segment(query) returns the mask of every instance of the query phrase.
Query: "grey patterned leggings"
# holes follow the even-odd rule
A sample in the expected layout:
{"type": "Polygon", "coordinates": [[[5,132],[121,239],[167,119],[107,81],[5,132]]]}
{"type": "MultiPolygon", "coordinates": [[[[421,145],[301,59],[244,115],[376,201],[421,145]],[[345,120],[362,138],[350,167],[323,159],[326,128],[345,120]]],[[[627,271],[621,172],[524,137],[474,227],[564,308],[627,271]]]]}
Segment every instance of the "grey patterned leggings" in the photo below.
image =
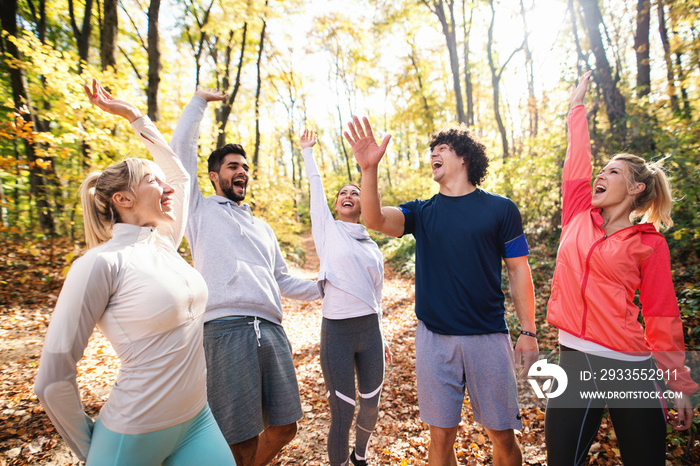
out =
{"type": "Polygon", "coordinates": [[[332,466],[341,465],[347,462],[349,453],[349,434],[356,406],[355,387],[355,374],[357,374],[357,383],[359,395],[359,409],[355,425],[356,430],[355,443],[356,455],[360,458],[366,457],[366,449],[378,417],[378,407],[384,376],[384,351],[378,316],[373,314],[355,318],[336,320],[323,318],[321,334],[321,365],[327,390],[327,395],[331,413],[331,421],[327,445],[329,461],[332,466]]]}

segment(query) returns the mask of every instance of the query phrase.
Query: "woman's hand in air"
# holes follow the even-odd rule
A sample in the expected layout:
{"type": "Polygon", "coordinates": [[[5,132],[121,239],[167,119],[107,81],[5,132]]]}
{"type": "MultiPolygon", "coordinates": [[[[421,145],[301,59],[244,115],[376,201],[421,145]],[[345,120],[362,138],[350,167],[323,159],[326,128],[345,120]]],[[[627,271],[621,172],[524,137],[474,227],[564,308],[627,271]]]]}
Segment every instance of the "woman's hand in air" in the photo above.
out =
{"type": "Polygon", "coordinates": [[[302,150],[308,148],[313,147],[317,141],[315,133],[311,130],[305,128],[300,139],[300,145],[302,150]]]}
{"type": "Polygon", "coordinates": [[[573,87],[570,108],[573,108],[579,105],[583,105],[585,100],[585,95],[587,91],[588,83],[590,77],[593,71],[587,71],[580,79],[578,85],[573,87]]]}
{"type": "Polygon", "coordinates": [[[134,105],[126,101],[115,98],[103,88],[97,80],[93,78],[92,83],[92,91],[89,85],[84,84],[84,89],[91,103],[103,110],[114,115],[120,116],[126,119],[131,123],[142,116],[141,111],[134,105]]]}

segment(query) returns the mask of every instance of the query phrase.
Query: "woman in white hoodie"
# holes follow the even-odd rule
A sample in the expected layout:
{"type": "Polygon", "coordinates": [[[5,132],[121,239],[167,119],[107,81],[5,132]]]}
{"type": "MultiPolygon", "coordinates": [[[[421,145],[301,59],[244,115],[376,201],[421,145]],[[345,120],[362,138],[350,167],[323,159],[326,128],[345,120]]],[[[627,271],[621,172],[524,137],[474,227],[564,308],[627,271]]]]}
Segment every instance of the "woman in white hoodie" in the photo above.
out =
{"type": "MultiPolygon", "coordinates": [[[[72,265],[51,318],[35,383],[35,392],[58,431],[79,459],[89,465],[159,466],[192,465],[235,465],[232,454],[207,405],[205,356],[203,346],[203,321],[207,290],[204,279],[177,253],[186,223],[190,178],[151,120],[130,103],[112,98],[95,80],[92,88],[85,86],[91,102],[107,112],[127,119],[156,162],[130,158],[87,176],[80,188],[88,251],[72,265]],[[76,367],[96,325],[106,335],[120,359],[121,367],[108,399],[95,422],[84,412],[76,379],[76,367]]],[[[220,100],[223,95],[217,92],[197,91],[210,100],[220,100]]]]}
{"type": "Polygon", "coordinates": [[[321,362],[331,413],[331,423],[327,444],[330,465],[348,465],[349,435],[356,403],[355,380],[356,374],[359,394],[359,409],[356,422],[355,446],[349,458],[353,465],[366,465],[367,446],[378,417],[378,407],[384,376],[384,359],[391,363],[391,354],[384,342],[381,326],[381,293],[383,285],[383,259],[378,247],[360,221],[360,188],[352,182],[343,186],[336,196],[334,207],[339,219],[334,219],[326,199],[321,177],[313,156],[316,137],[312,131],[304,130],[300,142],[310,186],[312,232],[320,263],[318,282],[323,298],[323,317],[321,339],[321,362]]]}

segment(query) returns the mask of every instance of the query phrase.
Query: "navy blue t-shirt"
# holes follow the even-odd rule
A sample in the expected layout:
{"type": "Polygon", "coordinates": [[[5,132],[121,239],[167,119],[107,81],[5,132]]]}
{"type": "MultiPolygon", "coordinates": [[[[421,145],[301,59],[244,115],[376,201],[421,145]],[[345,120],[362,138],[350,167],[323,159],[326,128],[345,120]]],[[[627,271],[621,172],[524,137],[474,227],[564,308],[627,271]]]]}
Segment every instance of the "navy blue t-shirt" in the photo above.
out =
{"type": "Polygon", "coordinates": [[[521,215],[515,204],[508,198],[478,189],[464,196],[452,197],[438,194],[427,200],[416,200],[401,205],[405,220],[404,234],[413,234],[416,239],[416,315],[432,332],[449,335],[463,335],[504,333],[508,331],[505,319],[504,295],[501,289],[502,258],[520,257],[529,254],[528,245],[523,232],[521,215]]]}

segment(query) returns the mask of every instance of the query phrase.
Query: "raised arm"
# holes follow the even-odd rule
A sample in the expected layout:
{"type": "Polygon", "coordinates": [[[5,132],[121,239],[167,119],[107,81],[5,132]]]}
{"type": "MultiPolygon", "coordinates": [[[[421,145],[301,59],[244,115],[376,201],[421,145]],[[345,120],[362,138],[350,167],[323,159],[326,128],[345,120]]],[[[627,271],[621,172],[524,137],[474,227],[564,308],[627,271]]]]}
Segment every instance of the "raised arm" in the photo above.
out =
{"type": "Polygon", "coordinates": [[[300,145],[310,186],[310,212],[312,224],[312,231],[317,250],[320,256],[323,245],[323,232],[326,224],[335,220],[328,206],[321,178],[313,153],[313,147],[317,142],[315,133],[309,129],[305,129],[300,138],[300,145]]]}
{"type": "Polygon", "coordinates": [[[386,135],[380,146],[376,142],[368,119],[364,116],[361,124],[359,117],[353,117],[353,122],[348,123],[349,131],[344,132],[344,136],[351,146],[356,160],[362,172],[361,191],[360,196],[362,215],[367,227],[391,236],[396,237],[403,235],[405,219],[403,213],[397,207],[382,207],[378,187],[378,165],[386,151],[391,135],[386,135]]]}
{"type": "Polygon", "coordinates": [[[566,226],[575,215],[589,208],[592,196],[590,183],[592,171],[591,158],[591,146],[585,107],[583,106],[589,79],[592,74],[589,70],[579,81],[578,85],[572,89],[571,106],[568,118],[568,147],[563,172],[563,179],[562,226],[566,226]]]}
{"type": "Polygon", "coordinates": [[[146,146],[157,165],[163,170],[166,180],[174,189],[174,199],[173,206],[175,221],[171,223],[163,222],[158,226],[158,231],[165,237],[170,239],[176,249],[179,245],[183,237],[188,214],[190,177],[159,131],[147,116],[143,116],[136,106],[128,102],[114,98],[93,78],[91,90],[87,85],[83,86],[91,102],[98,107],[107,112],[127,119],[130,123],[136,134],[146,146]]]}
{"type": "Polygon", "coordinates": [[[197,154],[200,125],[204,115],[208,102],[224,100],[228,95],[216,89],[207,89],[198,87],[190,103],[184,108],[170,142],[171,148],[181,161],[185,169],[191,178],[190,193],[190,208],[192,209],[203,197],[199,189],[197,174],[198,159],[197,154]]]}

